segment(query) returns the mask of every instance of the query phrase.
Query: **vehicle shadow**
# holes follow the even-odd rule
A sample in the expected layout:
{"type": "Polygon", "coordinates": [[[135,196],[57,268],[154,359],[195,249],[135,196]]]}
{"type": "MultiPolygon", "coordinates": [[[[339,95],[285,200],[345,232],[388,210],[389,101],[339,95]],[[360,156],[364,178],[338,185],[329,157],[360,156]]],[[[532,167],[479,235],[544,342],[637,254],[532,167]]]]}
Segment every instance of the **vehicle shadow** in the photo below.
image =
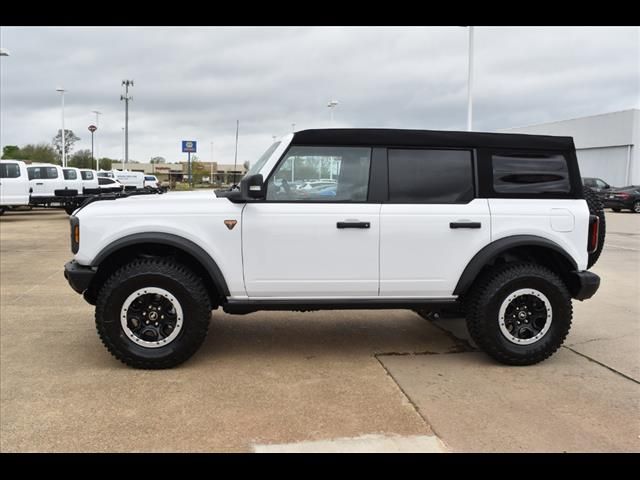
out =
{"type": "Polygon", "coordinates": [[[242,316],[224,314],[220,312],[214,312],[207,338],[197,355],[200,360],[223,357],[265,355],[298,357],[372,355],[380,353],[405,354],[414,353],[449,353],[459,348],[452,337],[411,310],[334,310],[318,312],[259,312],[242,316]]]}

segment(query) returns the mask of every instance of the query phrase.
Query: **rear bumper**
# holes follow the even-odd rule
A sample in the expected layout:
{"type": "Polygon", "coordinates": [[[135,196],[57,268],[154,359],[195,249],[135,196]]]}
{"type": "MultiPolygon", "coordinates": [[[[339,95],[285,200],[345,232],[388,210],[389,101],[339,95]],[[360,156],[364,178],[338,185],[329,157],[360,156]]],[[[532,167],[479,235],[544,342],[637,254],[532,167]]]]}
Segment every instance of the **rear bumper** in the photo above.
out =
{"type": "Polygon", "coordinates": [[[600,285],[600,277],[592,272],[586,271],[576,271],[572,273],[571,280],[572,278],[571,285],[570,285],[572,297],[578,300],[584,300],[592,297],[598,289],[600,285]]]}
{"type": "Polygon", "coordinates": [[[603,202],[603,206],[606,208],[614,208],[627,209],[631,209],[633,205],[633,202],[629,201],[625,201],[613,199],[604,199],[603,202]]]}
{"type": "Polygon", "coordinates": [[[75,260],[65,263],[64,275],[72,289],[78,293],[82,293],[87,289],[96,273],[91,267],[79,265],[75,260]]]}

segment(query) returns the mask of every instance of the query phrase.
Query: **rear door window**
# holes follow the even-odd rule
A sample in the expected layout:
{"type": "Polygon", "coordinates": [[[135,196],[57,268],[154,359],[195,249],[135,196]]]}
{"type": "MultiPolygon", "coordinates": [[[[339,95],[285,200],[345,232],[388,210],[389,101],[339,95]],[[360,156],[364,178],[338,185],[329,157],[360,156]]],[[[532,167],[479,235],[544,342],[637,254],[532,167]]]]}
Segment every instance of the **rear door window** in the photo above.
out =
{"type": "Polygon", "coordinates": [[[405,149],[388,149],[389,173],[389,200],[393,203],[417,203],[438,204],[467,203],[474,198],[473,167],[471,150],[405,149]]]}
{"type": "Polygon", "coordinates": [[[77,178],[77,174],[75,170],[69,169],[63,169],[64,179],[67,180],[76,180],[77,178]]]}
{"type": "Polygon", "coordinates": [[[0,163],[0,178],[16,178],[20,177],[20,169],[18,164],[14,163],[0,163]]]}

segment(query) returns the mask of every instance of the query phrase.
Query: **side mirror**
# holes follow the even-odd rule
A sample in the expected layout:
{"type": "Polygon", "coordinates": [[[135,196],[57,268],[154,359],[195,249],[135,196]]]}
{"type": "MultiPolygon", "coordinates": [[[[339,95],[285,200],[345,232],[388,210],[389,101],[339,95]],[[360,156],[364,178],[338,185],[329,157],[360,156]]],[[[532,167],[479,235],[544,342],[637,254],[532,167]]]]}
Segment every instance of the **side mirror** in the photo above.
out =
{"type": "Polygon", "coordinates": [[[263,177],[261,174],[256,174],[244,178],[240,184],[240,190],[243,198],[248,199],[264,199],[266,195],[263,177]]]}

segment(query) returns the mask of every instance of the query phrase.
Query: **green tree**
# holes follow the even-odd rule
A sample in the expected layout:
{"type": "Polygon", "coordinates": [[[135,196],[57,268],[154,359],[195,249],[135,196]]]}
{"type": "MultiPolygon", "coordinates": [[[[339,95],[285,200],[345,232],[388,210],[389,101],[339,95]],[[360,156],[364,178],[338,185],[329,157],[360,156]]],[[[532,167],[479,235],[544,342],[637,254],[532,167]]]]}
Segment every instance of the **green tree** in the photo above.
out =
{"type": "Polygon", "coordinates": [[[90,149],[86,149],[84,150],[80,150],[72,155],[68,161],[68,165],[72,167],[92,169],[95,168],[95,162],[92,157],[90,149]]]}
{"type": "Polygon", "coordinates": [[[30,144],[26,145],[20,149],[20,153],[21,159],[37,162],[56,164],[61,164],[60,159],[52,146],[45,143],[41,143],[36,145],[30,144]]]}
{"type": "MultiPolygon", "coordinates": [[[[81,138],[75,135],[72,130],[65,129],[65,153],[68,157],[73,148],[74,144],[81,138]]],[[[53,138],[52,143],[56,150],[59,156],[62,157],[62,130],[60,129],[55,137],[53,138]]]]}
{"type": "Polygon", "coordinates": [[[151,158],[150,163],[153,164],[158,164],[162,163],[162,164],[166,163],[166,159],[165,158],[160,156],[156,156],[156,157],[151,158]]]}
{"type": "MultiPolygon", "coordinates": [[[[113,165],[118,163],[117,162],[119,161],[106,157],[104,157],[99,159],[99,165],[101,170],[111,170],[113,165]]],[[[94,166],[91,168],[95,168],[95,164],[94,166]]]]}
{"type": "Polygon", "coordinates": [[[17,157],[20,153],[20,148],[16,145],[5,145],[7,146],[3,147],[3,152],[2,159],[18,159],[18,157],[17,157]]]}

